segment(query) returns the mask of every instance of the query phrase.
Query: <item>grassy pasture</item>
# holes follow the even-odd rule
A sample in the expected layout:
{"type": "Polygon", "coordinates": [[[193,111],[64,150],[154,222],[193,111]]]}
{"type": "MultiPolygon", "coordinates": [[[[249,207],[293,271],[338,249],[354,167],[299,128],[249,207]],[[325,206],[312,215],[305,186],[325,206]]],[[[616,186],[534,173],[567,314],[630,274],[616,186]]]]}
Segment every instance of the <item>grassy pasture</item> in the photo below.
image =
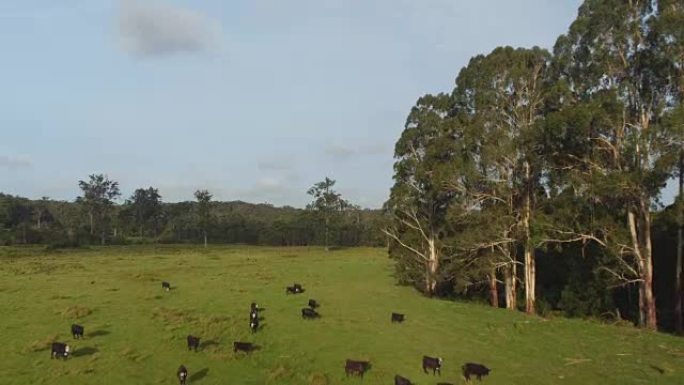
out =
{"type": "Polygon", "coordinates": [[[684,384],[684,338],[579,320],[556,319],[548,320],[480,305],[425,299],[409,288],[394,285],[391,262],[380,249],[348,249],[327,253],[317,248],[212,247],[206,250],[188,247],[122,247],[75,251],[46,252],[41,249],[0,248],[0,347],[0,384],[176,384],[175,371],[182,362],[190,371],[190,384],[306,384],[393,384],[394,374],[400,374],[421,385],[441,381],[463,384],[459,368],[465,361],[482,362],[494,370],[483,384],[684,384]],[[344,359],[368,359],[374,365],[363,380],[344,377],[344,359]],[[263,329],[252,336],[248,326],[248,309],[252,299],[265,307],[263,329]],[[441,378],[423,374],[419,364],[423,354],[443,356],[444,364],[441,378]],[[75,351],[69,360],[50,360],[48,344],[54,340],[69,342],[75,351]],[[301,320],[300,311],[310,297],[322,303],[320,320],[301,320]],[[262,349],[248,356],[231,352],[233,340],[256,342],[262,349]],[[187,352],[185,338],[189,333],[202,337],[201,352],[187,352]],[[73,342],[68,328],[74,322],[85,325],[85,339],[73,342]],[[284,287],[295,281],[302,283],[307,291],[300,295],[285,295],[284,287]],[[407,313],[407,321],[400,325],[390,323],[390,311],[407,313]],[[170,281],[174,289],[167,293],[161,290],[161,279],[170,281]]]}

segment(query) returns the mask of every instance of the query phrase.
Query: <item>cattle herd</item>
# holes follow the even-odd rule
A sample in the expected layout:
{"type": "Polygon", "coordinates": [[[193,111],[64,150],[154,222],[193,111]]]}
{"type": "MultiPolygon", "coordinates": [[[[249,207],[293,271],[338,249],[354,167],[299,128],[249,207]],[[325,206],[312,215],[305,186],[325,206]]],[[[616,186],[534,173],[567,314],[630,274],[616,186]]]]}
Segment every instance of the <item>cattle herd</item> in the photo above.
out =
{"type": "MultiPolygon", "coordinates": [[[[465,363],[461,368],[463,377],[467,383],[472,376],[480,380],[492,370],[481,364],[475,363],[465,363]]],[[[344,368],[346,377],[351,375],[362,377],[371,367],[371,362],[347,359],[344,368]]],[[[439,357],[422,356],[422,369],[427,374],[431,369],[433,375],[441,375],[443,359],[439,357]]],[[[263,318],[259,313],[263,310],[253,301],[250,306],[249,323],[250,330],[254,333],[258,331],[260,322],[263,318]]],[[[71,347],[67,343],[53,342],[51,349],[51,359],[58,358],[67,359],[71,351],[71,347]]],[[[309,299],[307,307],[301,309],[302,319],[316,319],[322,316],[315,310],[321,306],[315,299],[309,299]]],[[[234,341],[232,351],[249,353],[258,349],[258,345],[248,342],[234,341]]],[[[188,378],[188,369],[182,364],[175,373],[180,385],[186,385],[188,378]]],[[[187,346],[188,350],[198,351],[200,344],[200,336],[187,335],[187,346]]],[[[71,333],[74,339],[81,339],[84,335],[84,329],[83,325],[71,324],[71,333]]],[[[286,294],[300,294],[305,291],[301,284],[296,283],[286,287],[286,294]]],[[[414,384],[409,379],[397,374],[394,379],[394,385],[410,385],[414,384]]],[[[405,321],[405,314],[391,312],[391,323],[401,323],[405,321]]],[[[163,281],[162,290],[170,291],[171,287],[169,282],[163,281]]],[[[452,385],[452,384],[441,382],[436,385],[452,385]]]]}

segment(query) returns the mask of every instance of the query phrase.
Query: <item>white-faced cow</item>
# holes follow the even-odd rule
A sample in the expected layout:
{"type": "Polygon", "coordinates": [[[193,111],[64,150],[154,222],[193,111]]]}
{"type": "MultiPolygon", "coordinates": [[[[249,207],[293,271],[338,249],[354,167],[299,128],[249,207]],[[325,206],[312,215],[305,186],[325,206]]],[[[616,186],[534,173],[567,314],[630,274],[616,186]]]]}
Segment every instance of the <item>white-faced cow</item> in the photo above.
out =
{"type": "Polygon", "coordinates": [[[70,346],[64,343],[57,342],[53,342],[51,346],[51,359],[58,358],[60,357],[64,359],[67,359],[70,353],[70,346]]]}
{"type": "Polygon", "coordinates": [[[437,373],[441,375],[441,368],[443,360],[439,357],[434,357],[424,356],[422,362],[422,367],[425,373],[428,373],[427,369],[432,369],[433,371],[433,375],[437,374],[437,373]]]}
{"type": "Polygon", "coordinates": [[[183,365],[182,365],[178,368],[177,373],[177,377],[180,383],[180,385],[186,385],[188,376],[188,372],[185,366],[183,365]]]}

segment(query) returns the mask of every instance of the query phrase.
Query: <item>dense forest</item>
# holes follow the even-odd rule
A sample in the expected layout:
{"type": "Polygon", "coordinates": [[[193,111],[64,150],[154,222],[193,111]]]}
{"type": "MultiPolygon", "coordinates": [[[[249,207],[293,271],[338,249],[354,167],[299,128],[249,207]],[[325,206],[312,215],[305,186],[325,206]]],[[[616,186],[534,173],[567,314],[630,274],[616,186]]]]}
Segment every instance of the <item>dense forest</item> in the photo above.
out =
{"type": "Polygon", "coordinates": [[[397,270],[400,280],[430,295],[457,295],[487,300],[493,305],[535,313],[561,311],[570,316],[594,316],[612,319],[628,319],[644,327],[682,331],[681,306],[681,230],[682,222],[681,189],[675,205],[664,209],[659,198],[668,180],[681,177],[684,128],[684,3],[680,0],[586,0],[566,34],[559,37],[551,53],[545,49],[500,47],[485,55],[477,55],[458,73],[453,91],[421,97],[412,109],[395,150],[395,181],[387,207],[392,222],[385,232],[391,238],[390,255],[398,261],[397,270]]]}
{"type": "Polygon", "coordinates": [[[0,244],[45,244],[51,247],[72,247],[92,244],[177,243],[245,244],[283,246],[315,245],[336,246],[386,246],[386,236],[381,232],[383,217],[379,210],[362,209],[346,201],[332,188],[336,182],[327,178],[309,191],[312,201],[305,209],[239,202],[213,202],[211,193],[205,190],[197,190],[194,201],[171,203],[163,202],[159,191],[151,187],[138,189],[121,204],[115,204],[120,196],[118,183],[102,175],[91,175],[88,180],[78,182],[83,194],[73,202],[59,201],[48,199],[32,200],[0,193],[0,244]]]}

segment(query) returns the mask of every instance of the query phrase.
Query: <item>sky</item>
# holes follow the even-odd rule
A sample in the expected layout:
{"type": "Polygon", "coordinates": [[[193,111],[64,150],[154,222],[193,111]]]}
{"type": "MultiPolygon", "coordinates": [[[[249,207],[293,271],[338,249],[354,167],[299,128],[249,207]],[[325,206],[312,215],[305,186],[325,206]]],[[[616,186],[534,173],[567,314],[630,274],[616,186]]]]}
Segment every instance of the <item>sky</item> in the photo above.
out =
{"type": "Polygon", "coordinates": [[[78,180],[100,172],[119,182],[124,198],[140,187],[156,186],[165,201],[192,200],[195,189],[208,189],[217,199],[302,207],[308,202],[307,189],[327,176],[338,181],[336,187],[345,198],[364,207],[377,208],[387,199],[392,182],[393,150],[411,107],[422,94],[451,91],[458,71],[475,55],[488,52],[501,45],[550,48],[573,20],[581,0],[232,0],[1,0],[0,13],[0,191],[32,198],[47,197],[70,201],[79,195],[78,180]]]}

